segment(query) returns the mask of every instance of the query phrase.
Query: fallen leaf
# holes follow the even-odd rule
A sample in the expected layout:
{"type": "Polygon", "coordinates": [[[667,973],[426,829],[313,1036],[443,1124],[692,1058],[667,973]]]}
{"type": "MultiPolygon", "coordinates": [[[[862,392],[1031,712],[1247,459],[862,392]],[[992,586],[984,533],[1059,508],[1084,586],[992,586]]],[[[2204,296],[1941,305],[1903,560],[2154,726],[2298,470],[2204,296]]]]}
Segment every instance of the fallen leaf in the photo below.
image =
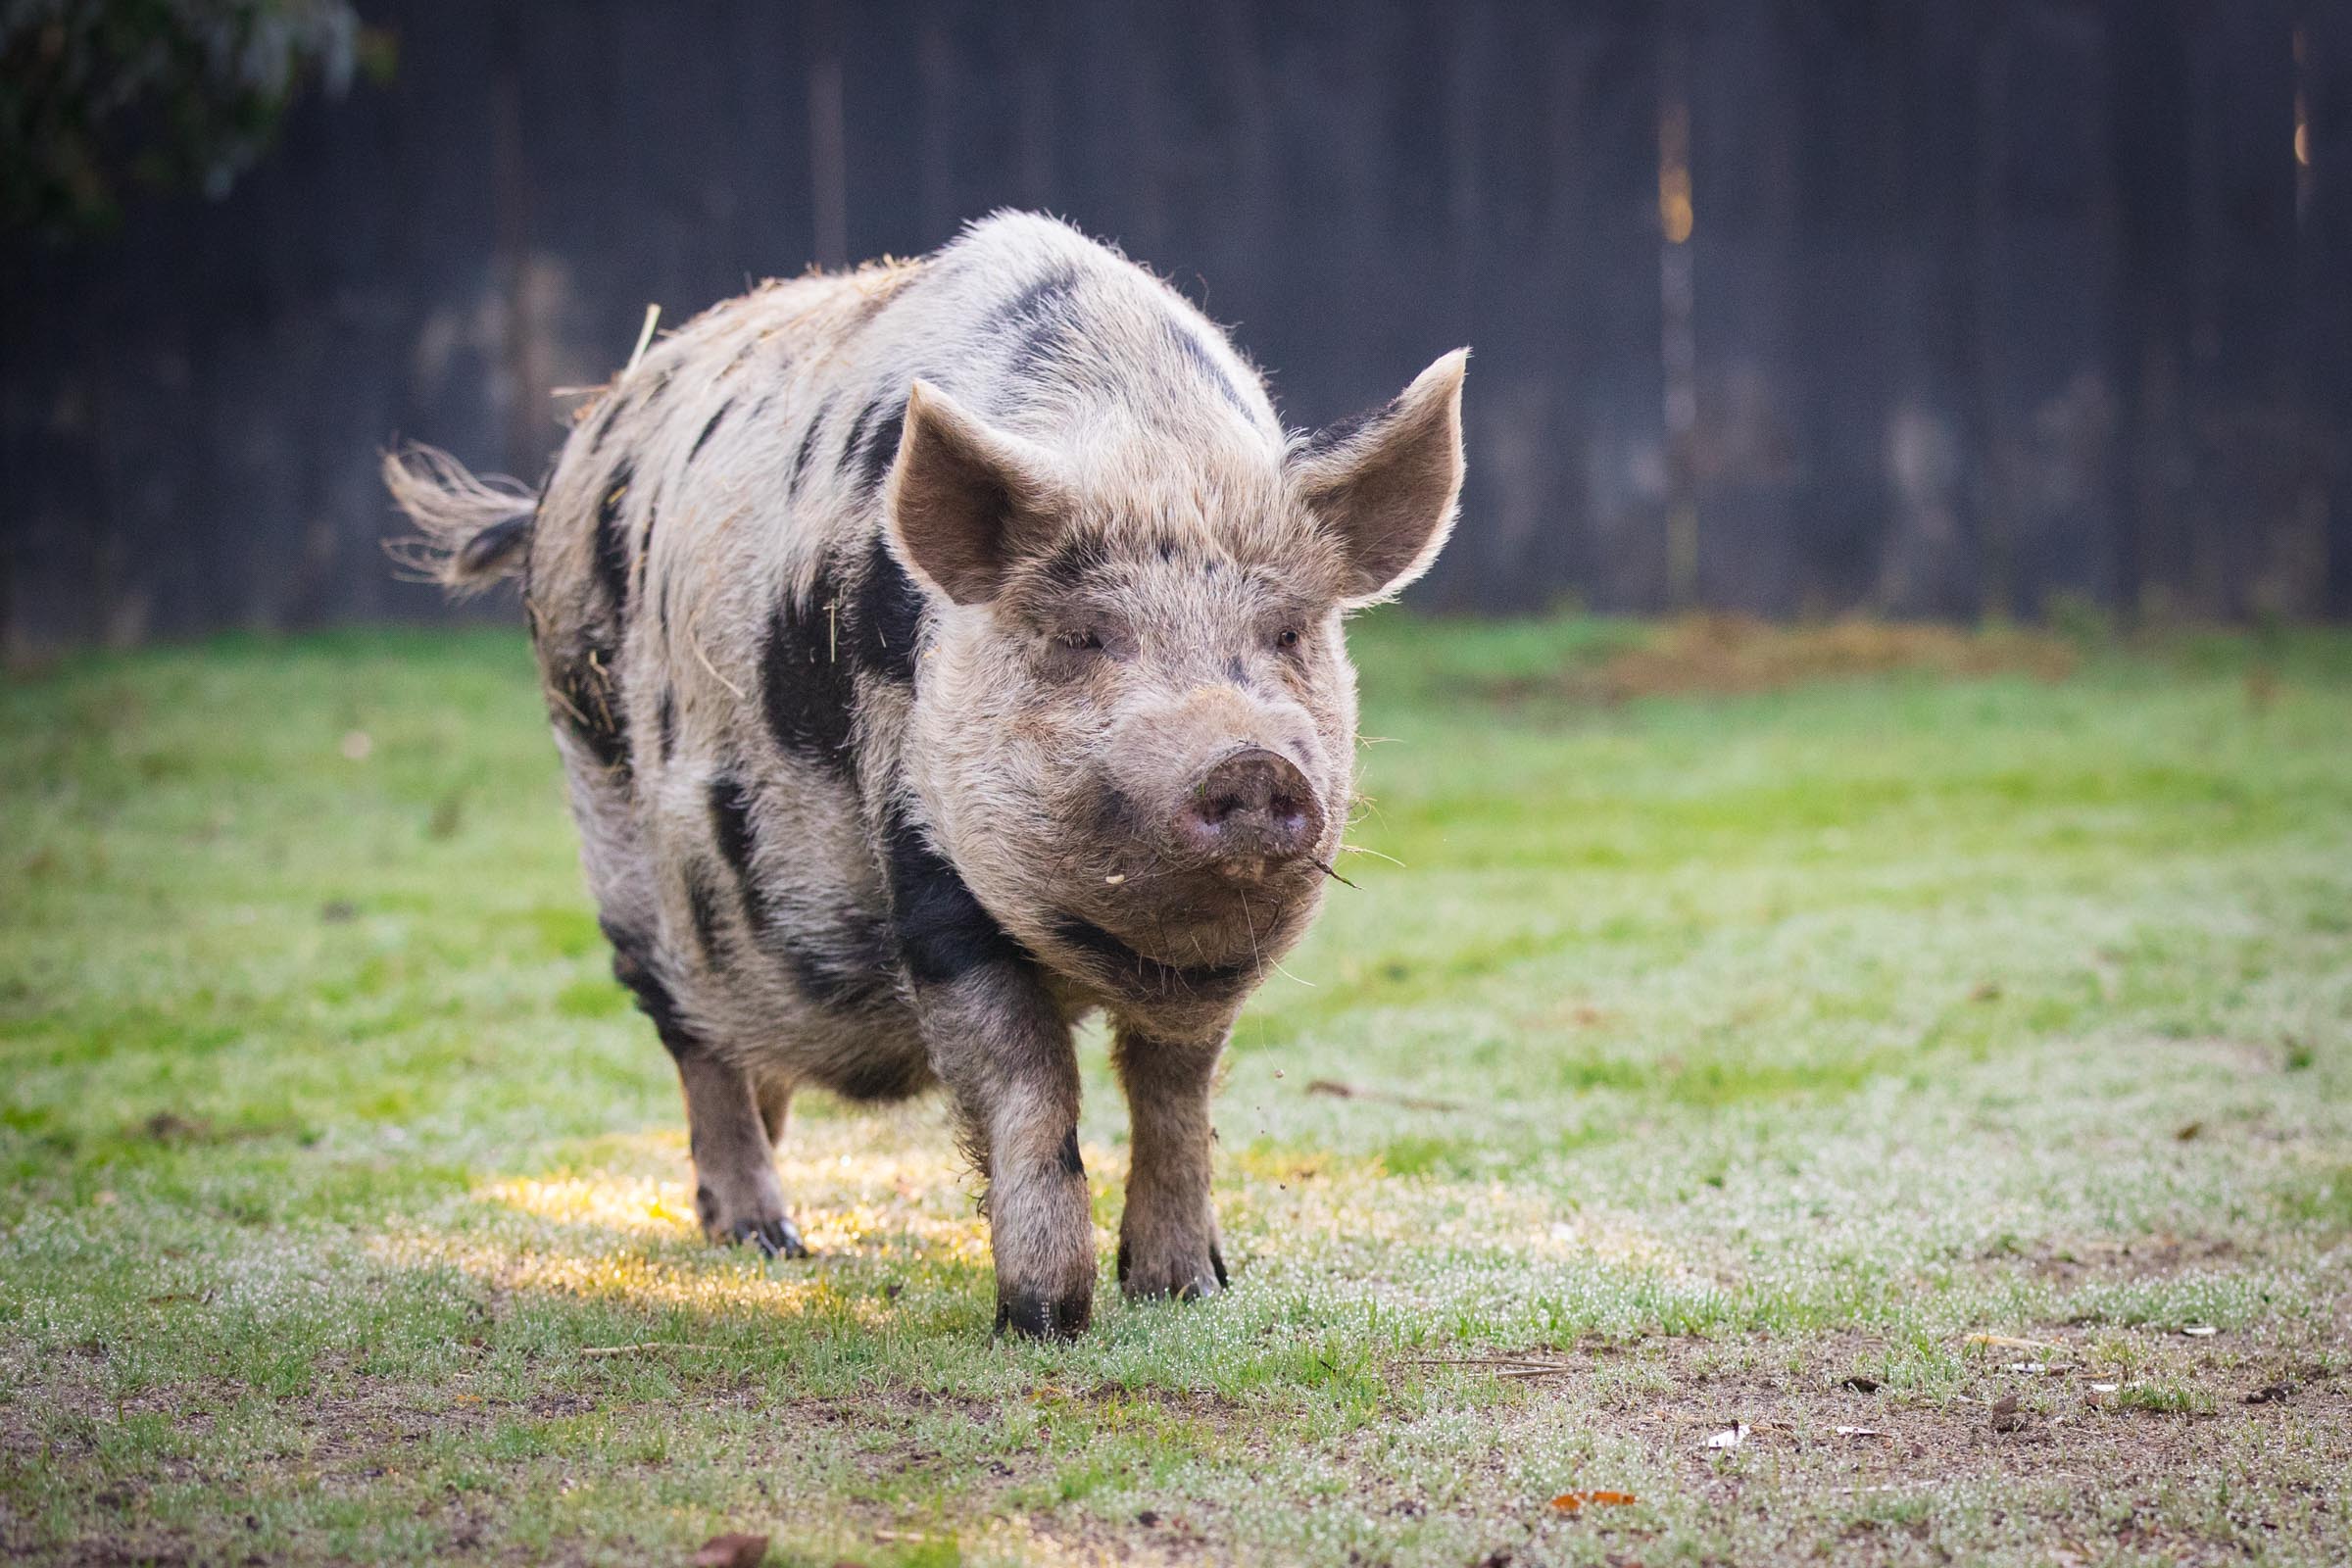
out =
{"type": "Polygon", "coordinates": [[[2270,1384],[2245,1396],[2244,1402],[2250,1405],[2284,1402],[2291,1396],[2292,1389],[2288,1384],[2270,1384]]]}
{"type": "Polygon", "coordinates": [[[2019,1400],[2016,1395],[2008,1395],[1995,1401],[1991,1408],[1991,1424],[1994,1431],[2004,1433],[2017,1431],[2024,1425],[2024,1418],[2019,1409],[2019,1400]]]}
{"type": "Polygon", "coordinates": [[[1316,1079],[1306,1086],[1305,1094],[1348,1100],[1362,1100],[1380,1102],[1407,1108],[1444,1111],[1457,1111],[1466,1108],[1461,1103],[1447,1100],[1407,1095],[1327,1079],[1316,1079]]]}
{"type": "Polygon", "coordinates": [[[2219,1333],[2218,1328],[2208,1325],[2188,1325],[2181,1328],[2180,1333],[2186,1337],[2199,1338],[2213,1337],[2219,1333]]]}
{"type": "Polygon", "coordinates": [[[1560,1494],[1550,1500],[1550,1507],[1573,1516],[1587,1506],[1627,1506],[1638,1502],[1636,1495],[1626,1492],[1603,1490],[1586,1490],[1560,1494]]]}
{"type": "Polygon", "coordinates": [[[2120,1391],[2120,1383],[2107,1382],[2105,1383],[2094,1383],[2089,1386],[2089,1392],[2095,1395],[2111,1395],[2120,1391]]]}
{"type": "Polygon", "coordinates": [[[2178,1128],[2174,1134],[2176,1141],[2184,1142],[2192,1141],[2199,1137],[2203,1130],[2202,1121],[2192,1120],[2178,1128]]]}
{"type": "Polygon", "coordinates": [[[1963,1343],[1981,1348],[2019,1350],[2054,1350],[2063,1348],[2053,1343],[1985,1333],[1973,1333],[1964,1337],[1963,1343]]]}
{"type": "Polygon", "coordinates": [[[770,1538],[764,1535],[723,1534],[708,1540],[698,1550],[694,1560],[695,1568],[757,1568],[766,1557],[770,1538]]]}
{"type": "Polygon", "coordinates": [[[1711,1449],[1727,1450],[1739,1447],[1744,1441],[1749,1431],[1747,1424],[1736,1422],[1733,1426],[1718,1432],[1708,1438],[1704,1446],[1711,1449]]]}
{"type": "Polygon", "coordinates": [[[1885,1430],[1856,1426],[1841,1426],[1834,1427],[1834,1434],[1842,1437],[1861,1437],[1874,1438],[1885,1437],[1888,1435],[1885,1430]]]}
{"type": "Polygon", "coordinates": [[[1872,1394],[1878,1392],[1883,1386],[1879,1381],[1868,1377],[1856,1375],[1842,1380],[1840,1387],[1847,1391],[1862,1394],[1872,1394]]]}

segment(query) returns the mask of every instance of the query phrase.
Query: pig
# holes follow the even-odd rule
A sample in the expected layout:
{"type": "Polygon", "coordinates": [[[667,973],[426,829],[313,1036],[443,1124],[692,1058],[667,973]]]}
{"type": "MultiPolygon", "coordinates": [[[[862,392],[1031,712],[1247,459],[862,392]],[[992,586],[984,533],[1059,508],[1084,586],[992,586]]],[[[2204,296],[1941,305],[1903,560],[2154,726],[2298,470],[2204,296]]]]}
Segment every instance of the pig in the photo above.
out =
{"type": "Polygon", "coordinates": [[[1074,1025],[1106,1014],[1133,1137],[1114,1273],[1129,1298],[1210,1297],[1230,1283],[1211,1199],[1211,1088],[1242,1004],[1314,920],[1354,795],[1356,692],[1341,622],[1425,572],[1452,527],[1464,468],[1459,406],[1468,351],[1445,354],[1384,407],[1309,437],[1285,429],[1258,373],[1214,324],[1155,275],[1057,220],[1001,212],[925,258],[770,282],[658,340],[580,414],[542,489],[477,478],[430,448],[388,454],[385,481],[418,530],[419,562],[461,593],[515,573],[612,966],[672,1056],[683,1088],[700,1220],[708,1236],[789,1257],[805,1253],[773,1159],[796,1087],[885,1102],[944,1085],[985,1193],[1001,1332],[1069,1338],[1089,1325],[1098,1267],[1081,1147],[1074,1025]]]}

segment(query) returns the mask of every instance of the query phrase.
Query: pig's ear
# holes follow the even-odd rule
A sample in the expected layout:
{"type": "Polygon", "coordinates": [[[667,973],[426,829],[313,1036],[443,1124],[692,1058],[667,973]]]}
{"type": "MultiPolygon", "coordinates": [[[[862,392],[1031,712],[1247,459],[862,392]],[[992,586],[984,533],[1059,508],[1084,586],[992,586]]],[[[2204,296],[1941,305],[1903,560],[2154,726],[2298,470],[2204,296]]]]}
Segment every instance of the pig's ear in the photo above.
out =
{"type": "Polygon", "coordinates": [[[1469,350],[1460,348],[1431,364],[1396,400],[1362,419],[1322,432],[1293,456],[1292,474],[1298,493],[1316,517],[1340,541],[1348,561],[1342,602],[1351,608],[1388,598],[1421,575],[1434,560],[1452,527],[1464,469],[1459,401],[1469,350]]]}
{"type": "Polygon", "coordinates": [[[959,605],[981,604],[994,597],[1014,559],[1052,533],[1060,492],[1047,457],[1024,440],[991,429],[936,386],[917,379],[908,396],[899,449],[883,491],[887,527],[897,554],[905,564],[959,605]]]}

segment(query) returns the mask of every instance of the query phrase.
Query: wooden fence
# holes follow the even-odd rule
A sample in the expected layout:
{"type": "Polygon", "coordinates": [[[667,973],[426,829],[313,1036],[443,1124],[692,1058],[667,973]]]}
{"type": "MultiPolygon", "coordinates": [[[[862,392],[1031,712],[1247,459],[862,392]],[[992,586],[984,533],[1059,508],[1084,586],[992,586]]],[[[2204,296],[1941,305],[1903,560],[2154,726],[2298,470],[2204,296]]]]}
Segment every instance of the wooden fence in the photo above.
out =
{"type": "Polygon", "coordinates": [[[2208,615],[2352,613],[2352,0],[1396,0],[1379,4],[739,0],[361,0],[400,40],[394,80],[299,113],[281,149],[224,201],[152,204],[118,236],[66,249],[0,245],[0,640],[10,649],[446,612],[385,568],[374,454],[396,434],[440,442],[473,463],[535,475],[563,431],[557,387],[601,381],[627,353],[648,301],[674,322],[758,276],[933,244],[1001,204],[1056,210],[1170,274],[1265,365],[1293,423],[1319,422],[1388,394],[1442,349],[1474,344],[1466,523],[1420,602],[1502,612],[1574,599],[1612,611],[1706,605],[1772,613],[2035,614],[2062,599],[2208,615]]]}

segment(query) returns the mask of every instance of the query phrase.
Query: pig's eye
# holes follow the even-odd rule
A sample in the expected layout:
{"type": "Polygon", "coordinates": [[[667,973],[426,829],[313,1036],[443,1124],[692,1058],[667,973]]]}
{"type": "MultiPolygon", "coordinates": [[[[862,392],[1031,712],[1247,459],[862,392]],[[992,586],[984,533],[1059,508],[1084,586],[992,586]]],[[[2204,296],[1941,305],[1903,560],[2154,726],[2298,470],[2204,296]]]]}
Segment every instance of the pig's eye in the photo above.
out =
{"type": "Polygon", "coordinates": [[[1288,652],[1296,650],[1300,642],[1299,632],[1295,628],[1284,628],[1276,635],[1275,644],[1278,649],[1288,652]]]}
{"type": "Polygon", "coordinates": [[[1102,645],[1100,635],[1093,631],[1073,631],[1057,634],[1054,640],[1058,647],[1073,651],[1100,651],[1102,645]]]}

